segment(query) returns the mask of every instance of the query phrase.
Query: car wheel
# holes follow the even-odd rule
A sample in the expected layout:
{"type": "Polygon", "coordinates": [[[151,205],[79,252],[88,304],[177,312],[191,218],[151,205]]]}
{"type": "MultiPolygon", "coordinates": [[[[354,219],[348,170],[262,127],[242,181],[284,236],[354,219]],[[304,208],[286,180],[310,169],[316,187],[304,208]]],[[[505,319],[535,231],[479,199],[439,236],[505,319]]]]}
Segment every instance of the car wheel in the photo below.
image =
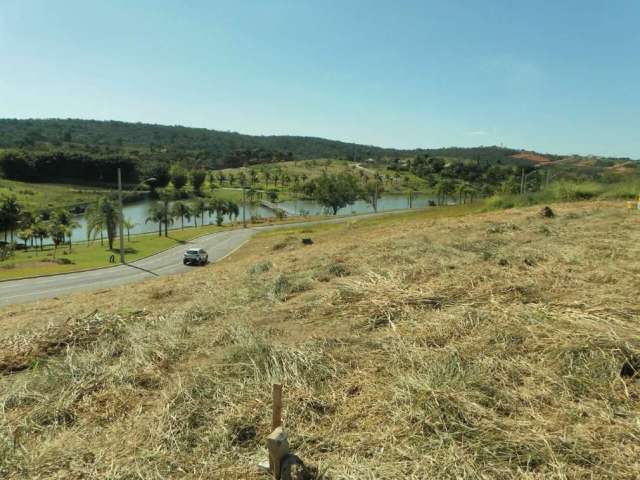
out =
{"type": "Polygon", "coordinates": [[[183,264],[186,265],[188,264],[187,260],[183,260],[183,264]]]}

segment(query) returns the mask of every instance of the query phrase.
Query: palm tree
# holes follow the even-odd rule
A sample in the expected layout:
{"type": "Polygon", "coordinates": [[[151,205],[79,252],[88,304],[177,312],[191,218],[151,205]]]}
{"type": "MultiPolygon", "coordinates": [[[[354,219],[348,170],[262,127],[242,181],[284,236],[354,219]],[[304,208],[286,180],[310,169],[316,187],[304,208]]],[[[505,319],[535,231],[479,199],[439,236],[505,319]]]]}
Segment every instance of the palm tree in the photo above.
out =
{"type": "Polygon", "coordinates": [[[181,229],[184,229],[184,218],[186,217],[189,222],[192,214],[191,208],[186,203],[180,202],[175,202],[172,207],[171,212],[171,216],[175,218],[176,217],[180,217],[181,221],[181,229]]]}
{"type": "Polygon", "coordinates": [[[59,209],[54,212],[52,216],[52,220],[55,224],[60,225],[65,232],[68,237],[68,242],[70,251],[72,247],[72,238],[73,230],[81,225],[74,219],[73,213],[72,215],[68,210],[63,209],[59,209]]]}
{"type": "Polygon", "coordinates": [[[25,250],[28,249],[28,242],[33,239],[33,230],[30,228],[22,228],[24,229],[20,229],[17,233],[18,238],[24,242],[25,250]]]}
{"type": "Polygon", "coordinates": [[[203,200],[201,199],[197,199],[192,206],[192,212],[194,216],[195,227],[197,227],[197,219],[199,215],[201,218],[201,225],[204,225],[204,213],[207,211],[206,206],[203,200]]]}
{"type": "Polygon", "coordinates": [[[445,179],[440,181],[436,184],[436,191],[438,195],[438,201],[440,205],[446,203],[447,196],[451,195],[455,190],[453,183],[449,180],[445,179]]]}
{"type": "Polygon", "coordinates": [[[48,230],[48,234],[54,244],[54,253],[53,255],[54,259],[59,245],[65,242],[68,231],[68,229],[63,225],[54,220],[49,223],[48,230]]]}
{"type": "Polygon", "coordinates": [[[40,217],[38,217],[32,226],[32,231],[35,238],[40,240],[40,249],[43,250],[43,239],[47,237],[48,233],[48,229],[47,222],[40,217]]]}
{"type": "Polygon", "coordinates": [[[229,200],[226,203],[227,214],[228,213],[232,218],[233,216],[233,221],[235,222],[240,212],[238,204],[233,201],[229,200]]]}
{"type": "Polygon", "coordinates": [[[241,186],[245,186],[247,181],[247,178],[245,173],[243,172],[245,171],[241,171],[238,175],[238,179],[241,186]]]}
{"type": "Polygon", "coordinates": [[[86,215],[87,222],[86,226],[87,232],[87,240],[88,242],[93,238],[95,241],[95,237],[99,234],[100,235],[101,245],[103,245],[103,237],[104,225],[103,220],[97,217],[90,220],[89,216],[91,213],[89,208],[87,208],[86,215]]]}
{"type": "Polygon", "coordinates": [[[217,199],[213,198],[209,203],[207,208],[210,213],[212,212],[216,213],[216,225],[221,226],[223,222],[225,214],[229,213],[228,206],[228,202],[221,199],[217,199]]]}
{"type": "Polygon", "coordinates": [[[159,236],[163,235],[162,234],[162,225],[165,224],[165,236],[168,236],[168,223],[173,220],[170,220],[170,212],[169,203],[166,199],[165,201],[159,201],[152,205],[149,211],[149,216],[145,221],[145,223],[154,222],[158,224],[159,232],[159,236]]]}
{"type": "Polygon", "coordinates": [[[269,187],[269,182],[271,179],[271,174],[269,171],[265,171],[264,174],[265,185],[268,190],[269,187]]]}
{"type": "Polygon", "coordinates": [[[132,220],[133,219],[127,218],[123,221],[123,225],[127,230],[127,240],[130,241],[130,231],[138,225],[132,220]]]}
{"type": "Polygon", "coordinates": [[[99,231],[106,230],[109,248],[111,251],[113,248],[113,244],[116,233],[116,229],[120,216],[117,208],[114,202],[109,198],[103,197],[95,204],[88,207],[86,216],[87,220],[87,228],[89,234],[99,231]]]}
{"type": "Polygon", "coordinates": [[[258,176],[256,171],[252,169],[253,170],[250,170],[249,176],[251,185],[253,185],[258,180],[258,176]]]}
{"type": "Polygon", "coordinates": [[[18,238],[24,241],[25,249],[29,248],[28,247],[28,243],[30,240],[33,247],[33,233],[31,229],[34,222],[34,217],[32,213],[28,211],[22,211],[18,225],[19,230],[17,234],[18,238]]]}
{"type": "Polygon", "coordinates": [[[4,235],[4,241],[7,242],[7,232],[10,232],[11,242],[14,238],[14,233],[20,219],[21,207],[18,203],[15,196],[9,196],[4,198],[0,206],[0,221],[2,224],[0,228],[5,230],[4,235]]]}

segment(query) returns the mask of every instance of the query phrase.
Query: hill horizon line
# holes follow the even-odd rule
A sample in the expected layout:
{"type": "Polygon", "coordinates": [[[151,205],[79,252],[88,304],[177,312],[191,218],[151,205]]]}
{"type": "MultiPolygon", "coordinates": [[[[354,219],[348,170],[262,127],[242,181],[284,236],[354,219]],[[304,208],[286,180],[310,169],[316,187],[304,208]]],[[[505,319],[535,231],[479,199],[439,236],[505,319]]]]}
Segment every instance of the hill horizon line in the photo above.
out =
{"type": "Polygon", "coordinates": [[[111,125],[150,127],[155,128],[181,129],[216,134],[224,134],[247,138],[264,139],[296,139],[329,142],[355,148],[372,149],[394,153],[414,154],[453,149],[462,150],[485,149],[497,149],[516,152],[529,153],[552,157],[602,158],[640,161],[640,158],[624,157],[608,155],[594,154],[557,153],[545,152],[535,149],[497,145],[487,145],[461,146],[453,145],[434,147],[424,147],[404,148],[383,146],[324,137],[316,135],[272,134],[255,134],[243,133],[233,130],[222,130],[213,128],[175,124],[154,123],[139,121],[129,121],[113,119],[106,119],[63,117],[28,117],[20,118],[0,117],[0,131],[4,122],[17,122],[21,123],[34,122],[76,122],[111,125]]]}

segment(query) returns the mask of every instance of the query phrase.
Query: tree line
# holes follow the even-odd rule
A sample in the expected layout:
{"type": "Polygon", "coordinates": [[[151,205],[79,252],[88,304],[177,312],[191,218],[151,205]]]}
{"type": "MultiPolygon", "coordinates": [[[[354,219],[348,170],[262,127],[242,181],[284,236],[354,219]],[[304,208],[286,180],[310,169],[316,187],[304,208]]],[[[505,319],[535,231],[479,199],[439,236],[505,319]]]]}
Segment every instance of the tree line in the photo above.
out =
{"type": "MultiPolygon", "coordinates": [[[[22,248],[27,249],[38,245],[41,251],[44,247],[44,240],[49,238],[56,249],[61,245],[67,245],[71,251],[73,231],[80,226],[71,212],[63,208],[59,208],[52,211],[46,210],[35,212],[25,209],[17,200],[15,196],[3,196],[0,200],[0,229],[3,233],[3,239],[0,243],[4,246],[15,246],[20,240],[22,248]]],[[[214,215],[217,226],[223,225],[225,215],[236,221],[241,209],[236,202],[214,198],[208,199],[196,198],[193,202],[175,201],[171,195],[163,194],[151,207],[146,222],[158,223],[158,234],[161,235],[164,226],[164,235],[168,237],[168,227],[179,220],[182,229],[186,218],[188,223],[192,218],[197,228],[199,220],[204,225],[206,212],[210,216],[214,215]]],[[[113,249],[113,244],[116,237],[120,220],[120,213],[117,198],[112,195],[103,197],[88,207],[85,213],[87,241],[99,239],[102,245],[106,239],[109,249],[113,249]]],[[[130,231],[136,226],[130,219],[124,218],[122,222],[130,238],[130,231]]]]}
{"type": "Polygon", "coordinates": [[[39,242],[41,250],[45,239],[49,237],[56,248],[67,242],[71,250],[71,241],[73,230],[79,226],[72,213],[65,209],[61,208],[50,211],[42,211],[37,213],[24,209],[14,196],[0,197],[0,231],[4,231],[3,245],[14,245],[18,239],[22,241],[25,249],[39,242]]]}
{"type": "Polygon", "coordinates": [[[224,167],[218,160],[226,159],[224,166],[234,167],[249,163],[263,163],[298,158],[351,158],[355,148],[360,156],[373,156],[377,157],[400,154],[401,150],[387,149],[313,137],[287,136],[259,136],[245,135],[233,132],[175,126],[168,126],[137,123],[67,119],[0,119],[0,148],[19,148],[23,149],[73,147],[102,149],[108,148],[119,153],[135,150],[150,153],[170,153],[174,161],[177,157],[192,156],[203,157],[211,163],[215,158],[218,169],[224,167]]]}

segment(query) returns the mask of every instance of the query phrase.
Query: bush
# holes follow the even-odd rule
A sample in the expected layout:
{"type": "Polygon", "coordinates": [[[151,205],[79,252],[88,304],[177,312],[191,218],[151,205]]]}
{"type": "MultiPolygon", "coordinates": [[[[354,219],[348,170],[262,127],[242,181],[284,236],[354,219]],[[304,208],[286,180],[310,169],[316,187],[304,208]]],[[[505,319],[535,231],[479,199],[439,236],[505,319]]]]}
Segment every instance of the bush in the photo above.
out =
{"type": "Polygon", "coordinates": [[[296,277],[280,273],[275,280],[272,288],[272,292],[275,298],[282,301],[287,300],[291,294],[302,292],[308,290],[310,287],[309,279],[296,277]]]}
{"type": "Polygon", "coordinates": [[[12,256],[13,256],[14,252],[14,246],[13,244],[5,243],[0,243],[0,261],[2,261],[6,260],[12,256]]]}
{"type": "Polygon", "coordinates": [[[565,201],[586,200],[595,198],[603,194],[605,190],[604,186],[595,182],[573,183],[575,182],[557,182],[550,185],[547,190],[550,192],[554,200],[565,201]]]}
{"type": "Polygon", "coordinates": [[[529,206],[543,203],[564,202],[598,199],[629,199],[636,198],[640,193],[640,180],[635,180],[613,184],[607,184],[595,182],[580,182],[560,181],[553,183],[543,191],[523,195],[509,194],[499,194],[488,198],[485,203],[488,210],[529,206]]]}
{"type": "Polygon", "coordinates": [[[249,271],[250,274],[257,274],[264,273],[270,270],[273,266],[273,265],[269,260],[266,260],[259,262],[250,267],[248,271],[249,271]]]}

